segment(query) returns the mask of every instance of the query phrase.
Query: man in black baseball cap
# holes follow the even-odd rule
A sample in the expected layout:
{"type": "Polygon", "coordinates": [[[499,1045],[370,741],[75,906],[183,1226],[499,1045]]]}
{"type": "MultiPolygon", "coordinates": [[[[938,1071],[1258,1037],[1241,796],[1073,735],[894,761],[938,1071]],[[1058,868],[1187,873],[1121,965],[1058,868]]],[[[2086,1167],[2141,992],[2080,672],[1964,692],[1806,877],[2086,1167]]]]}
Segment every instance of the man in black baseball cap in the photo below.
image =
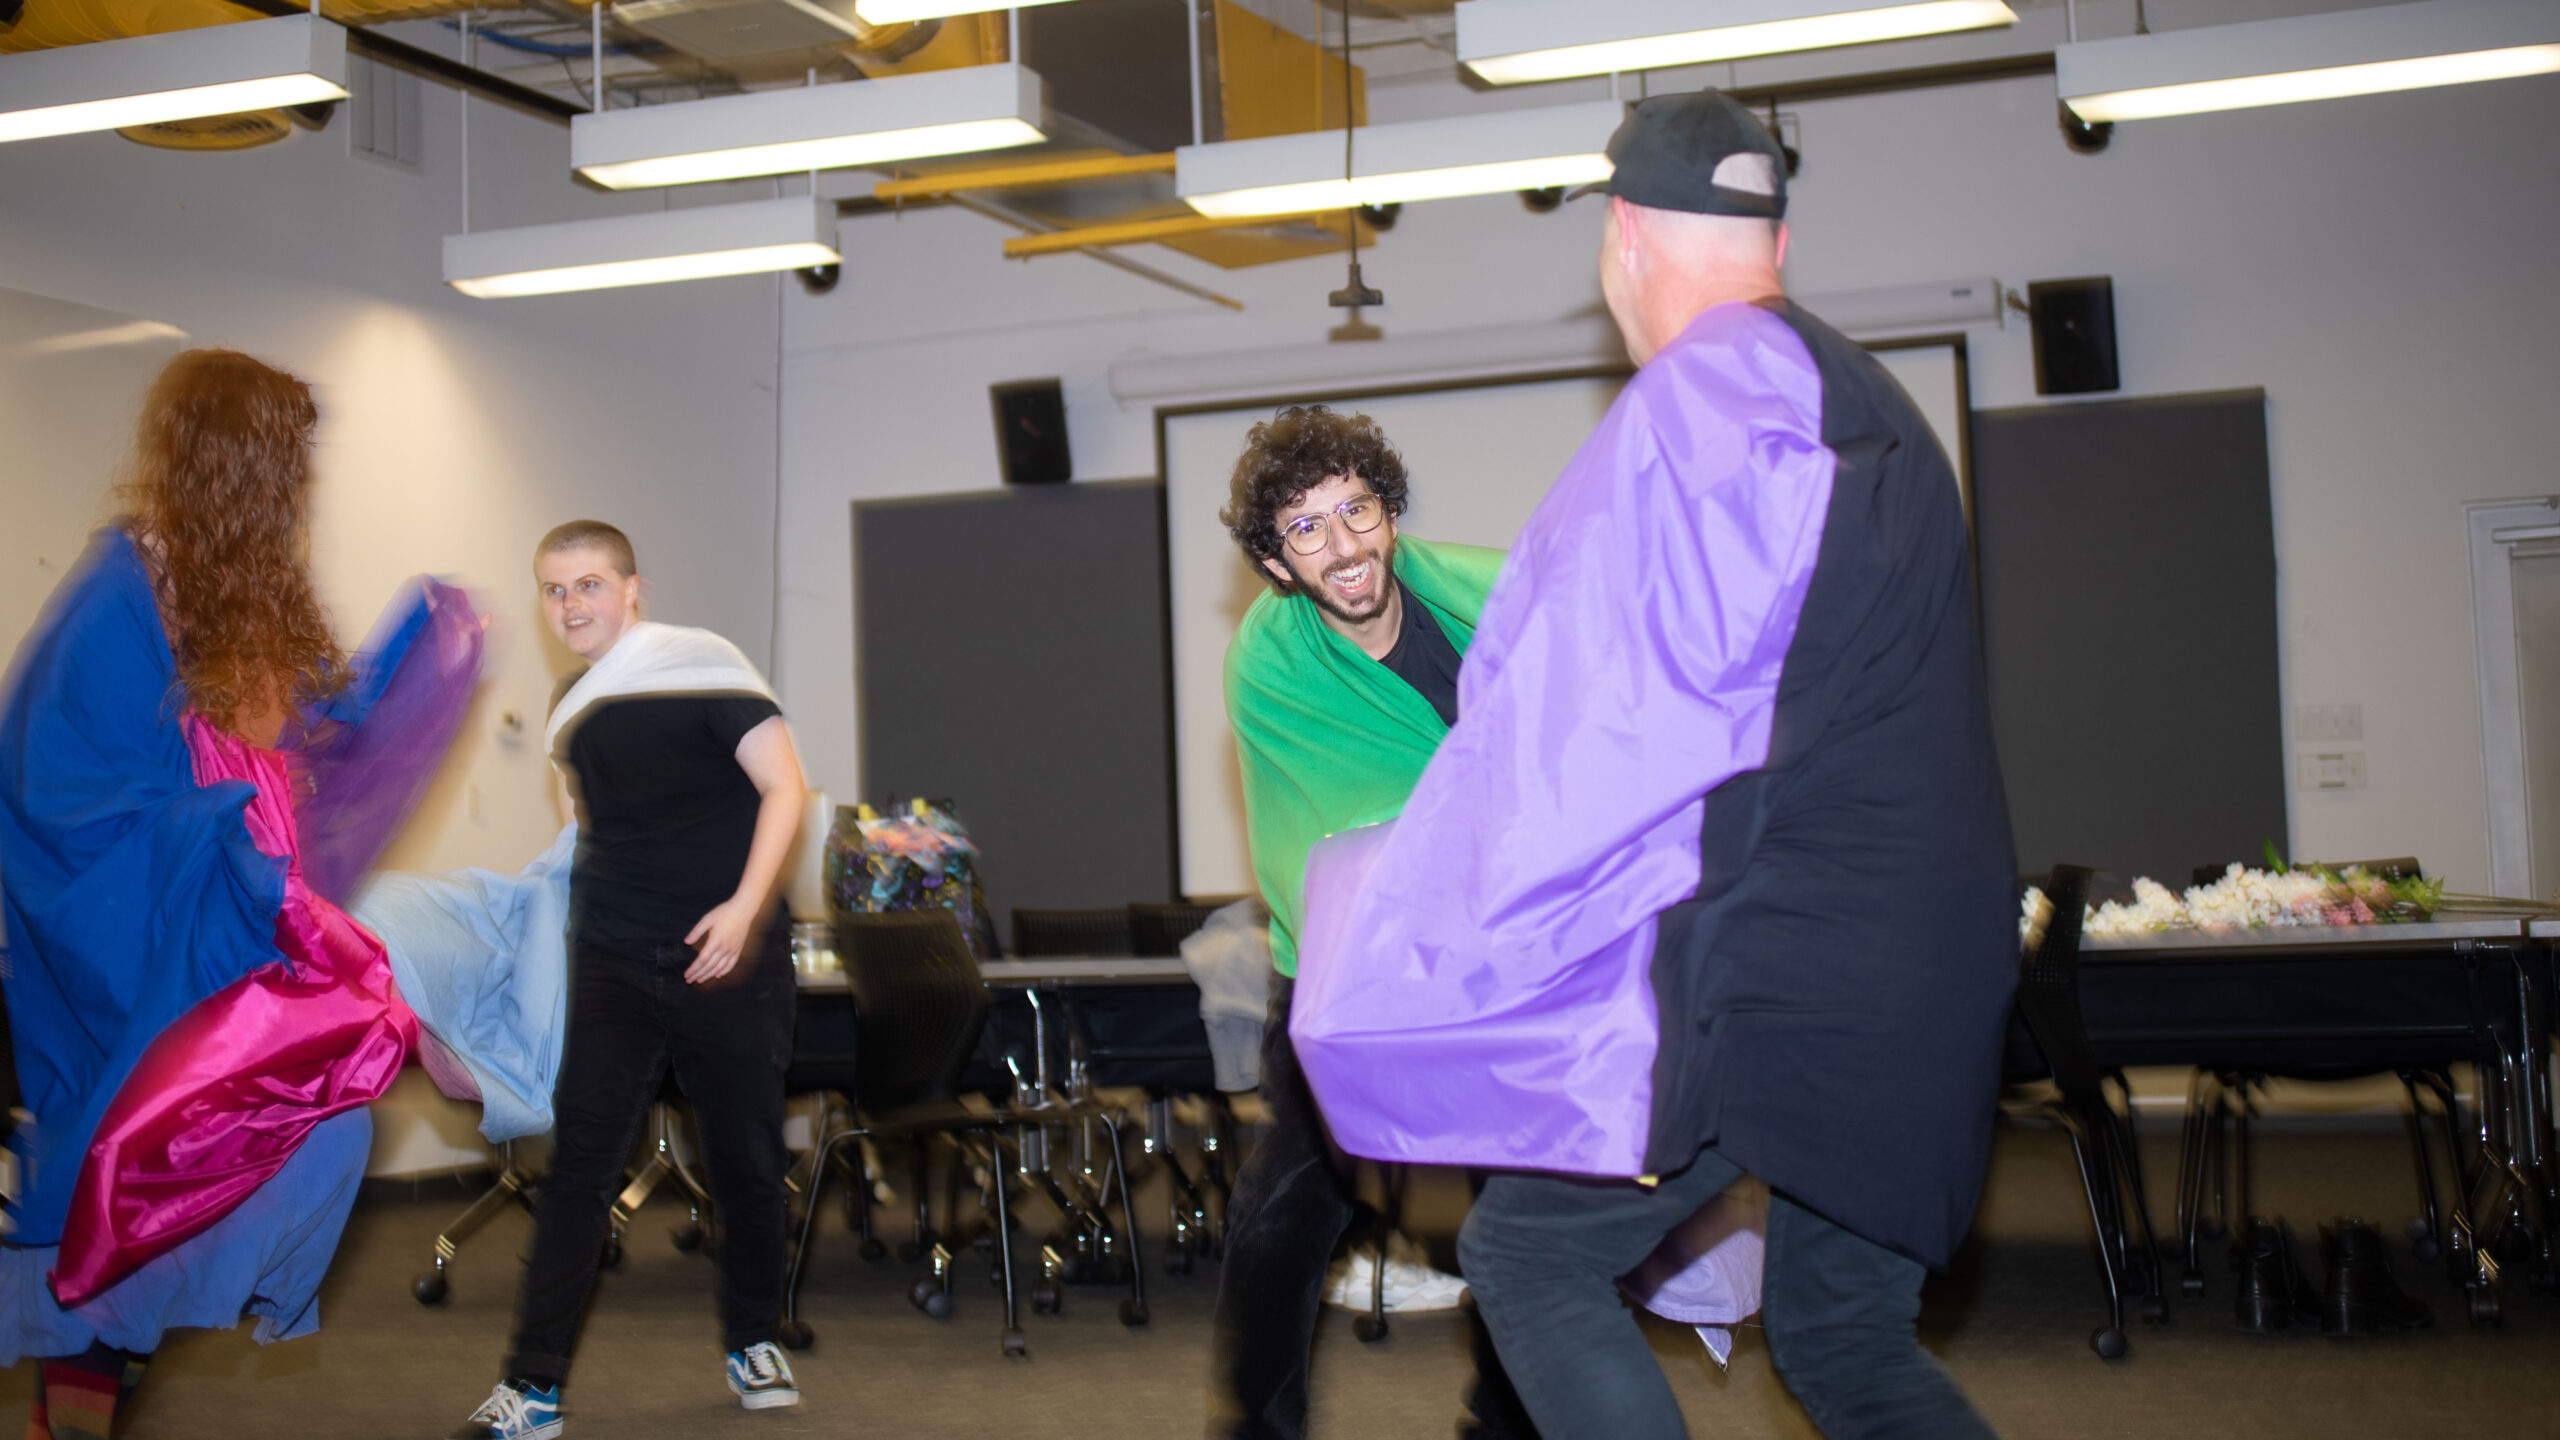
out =
{"type": "Polygon", "coordinates": [[[1604,193],[1650,208],[1781,221],[1786,210],[1786,164],[1784,151],[1765,126],[1740,104],[1719,91],[1653,97],[1634,106],[1606,148],[1615,170],[1610,178],[1577,188],[1568,199],[1604,193]]]}
{"type": "MultiPolygon", "coordinates": [[[[1711,91],[1643,101],[1614,136],[1600,279],[1638,371],[1519,536],[1465,659],[1466,708],[1342,914],[1308,930],[1349,937],[1339,959],[1305,949],[1306,974],[1392,975],[1441,1004],[1428,1053],[1483,1056],[1474,1091],[1370,1100],[1442,1157],[1502,1156],[1460,1235],[1461,1264],[1513,1382],[1547,1440],[1666,1440],[1686,1434],[1678,1403],[1616,1282],[1744,1175],[1770,1187],[1761,1316],[1774,1367],[1826,1436],[1985,1440],[1991,1430],[1916,1337],[1922,1284],[1968,1231],[1987,1161],[2003,1031],[2018,964],[2012,840],[1982,680],[1961,496],[1947,457],[1916,407],[1868,353],[1784,297],[1786,165],[1770,134],[1732,99],[1711,91]]],[[[1320,1000],[1292,1028],[1311,1077],[1348,1043],[1320,1000]]],[[[1402,1064],[1388,1036],[1360,1054],[1375,1067],[1402,1064]]]]}

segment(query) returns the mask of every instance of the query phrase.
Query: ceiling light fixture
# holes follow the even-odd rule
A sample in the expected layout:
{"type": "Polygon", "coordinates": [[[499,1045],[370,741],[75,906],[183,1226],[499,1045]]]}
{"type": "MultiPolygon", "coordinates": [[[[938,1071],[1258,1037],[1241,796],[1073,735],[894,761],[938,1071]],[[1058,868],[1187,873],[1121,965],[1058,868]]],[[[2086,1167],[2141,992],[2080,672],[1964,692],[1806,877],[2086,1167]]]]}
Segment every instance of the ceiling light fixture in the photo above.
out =
{"type": "Polygon", "coordinates": [[[991,0],[857,0],[854,11],[866,24],[881,24],[1062,3],[1062,0],[1013,0],[1009,3],[995,3],[991,0]]]}
{"type": "Polygon", "coordinates": [[[1291,214],[1589,183],[1613,173],[1604,148],[1625,114],[1619,102],[1603,101],[1440,120],[1360,127],[1352,174],[1346,179],[1341,137],[1332,130],[1183,147],[1176,150],[1176,192],[1199,213],[1227,218],[1291,214]]]}
{"type": "Polygon", "coordinates": [[[346,98],[346,31],[314,14],[237,22],[0,56],[0,142],[90,132],[346,98]]]}
{"type": "Polygon", "coordinates": [[[839,263],[834,203],[816,195],[651,212],[622,216],[444,236],[444,279],[449,286],[477,298],[502,298],[806,268],[839,263]]]}
{"type": "Polygon", "coordinates": [[[2061,101],[2090,124],[2318,100],[2560,71],[2560,8],[2542,0],[2427,0],[2411,3],[2067,44],[2054,52],[2061,101]]]}
{"type": "Polygon", "coordinates": [[[1471,0],[1455,7],[1457,53],[1462,63],[1487,83],[1502,85],[1644,70],[2010,25],[2017,17],[2005,0],[1921,0],[1917,3],[1857,4],[1852,0],[1734,0],[1708,8],[1690,0],[1582,0],[1568,7],[1541,0],[1471,0]],[[1699,23],[1712,13],[1712,26],[1699,23]]]}
{"type": "Polygon", "coordinates": [[[572,117],[571,161],[578,174],[611,189],[672,185],[878,164],[889,161],[992,150],[1041,142],[1044,104],[1042,79],[1024,66],[1005,63],[596,112],[572,117]]]}

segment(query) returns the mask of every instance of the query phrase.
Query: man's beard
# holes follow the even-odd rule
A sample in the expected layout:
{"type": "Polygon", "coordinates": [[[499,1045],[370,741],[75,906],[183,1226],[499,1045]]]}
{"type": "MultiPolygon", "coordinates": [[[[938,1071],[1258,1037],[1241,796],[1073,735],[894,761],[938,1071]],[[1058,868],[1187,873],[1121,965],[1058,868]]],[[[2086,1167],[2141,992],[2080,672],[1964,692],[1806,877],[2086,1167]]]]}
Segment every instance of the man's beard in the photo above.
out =
{"type": "Polygon", "coordinates": [[[1330,565],[1320,570],[1313,584],[1298,576],[1298,588],[1305,593],[1325,612],[1347,623],[1358,624],[1375,618],[1383,613],[1396,583],[1393,565],[1395,542],[1391,540],[1366,561],[1374,561],[1378,571],[1365,609],[1355,611],[1324,578],[1328,571],[1339,567],[1330,565]]]}

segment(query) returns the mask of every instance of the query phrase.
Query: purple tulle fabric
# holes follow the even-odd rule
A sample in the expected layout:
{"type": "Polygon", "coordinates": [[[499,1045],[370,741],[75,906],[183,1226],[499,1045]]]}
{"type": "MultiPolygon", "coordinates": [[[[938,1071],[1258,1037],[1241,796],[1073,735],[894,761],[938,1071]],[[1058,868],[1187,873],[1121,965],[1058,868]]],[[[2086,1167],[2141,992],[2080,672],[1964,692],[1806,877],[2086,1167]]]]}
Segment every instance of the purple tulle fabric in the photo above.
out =
{"type": "Polygon", "coordinates": [[[357,682],[351,693],[315,717],[298,744],[289,736],[304,874],[312,891],[333,903],[343,903],[417,804],[457,732],[477,681],[483,649],[483,626],[463,590],[420,576],[390,607],[354,660],[357,682]]]}
{"type": "Polygon", "coordinates": [[[1395,822],[1326,839],[1310,855],[1291,1037],[1337,1144],[1363,1158],[1616,1176],[1641,1175],[1651,1124],[1658,1027],[1651,972],[1658,915],[1698,891],[1704,795],[1767,761],[1777,692],[1820,551],[1837,458],[1821,443],[1822,379],[1801,337],[1774,313],[1748,304],[1715,306],[1636,375],[1524,528],[1483,610],[1460,677],[1460,716],[1395,822]]]}

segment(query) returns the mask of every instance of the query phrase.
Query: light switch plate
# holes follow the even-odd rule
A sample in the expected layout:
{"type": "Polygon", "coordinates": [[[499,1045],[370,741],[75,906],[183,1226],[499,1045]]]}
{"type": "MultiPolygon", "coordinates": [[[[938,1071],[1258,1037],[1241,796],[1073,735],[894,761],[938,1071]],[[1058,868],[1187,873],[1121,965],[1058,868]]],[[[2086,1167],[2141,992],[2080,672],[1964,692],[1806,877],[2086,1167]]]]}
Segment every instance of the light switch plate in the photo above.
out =
{"type": "Polygon", "coordinates": [[[2310,791],[2361,790],[2367,788],[2366,755],[2361,749],[2330,751],[2306,751],[2299,754],[2297,760],[2298,789],[2310,791]]]}

